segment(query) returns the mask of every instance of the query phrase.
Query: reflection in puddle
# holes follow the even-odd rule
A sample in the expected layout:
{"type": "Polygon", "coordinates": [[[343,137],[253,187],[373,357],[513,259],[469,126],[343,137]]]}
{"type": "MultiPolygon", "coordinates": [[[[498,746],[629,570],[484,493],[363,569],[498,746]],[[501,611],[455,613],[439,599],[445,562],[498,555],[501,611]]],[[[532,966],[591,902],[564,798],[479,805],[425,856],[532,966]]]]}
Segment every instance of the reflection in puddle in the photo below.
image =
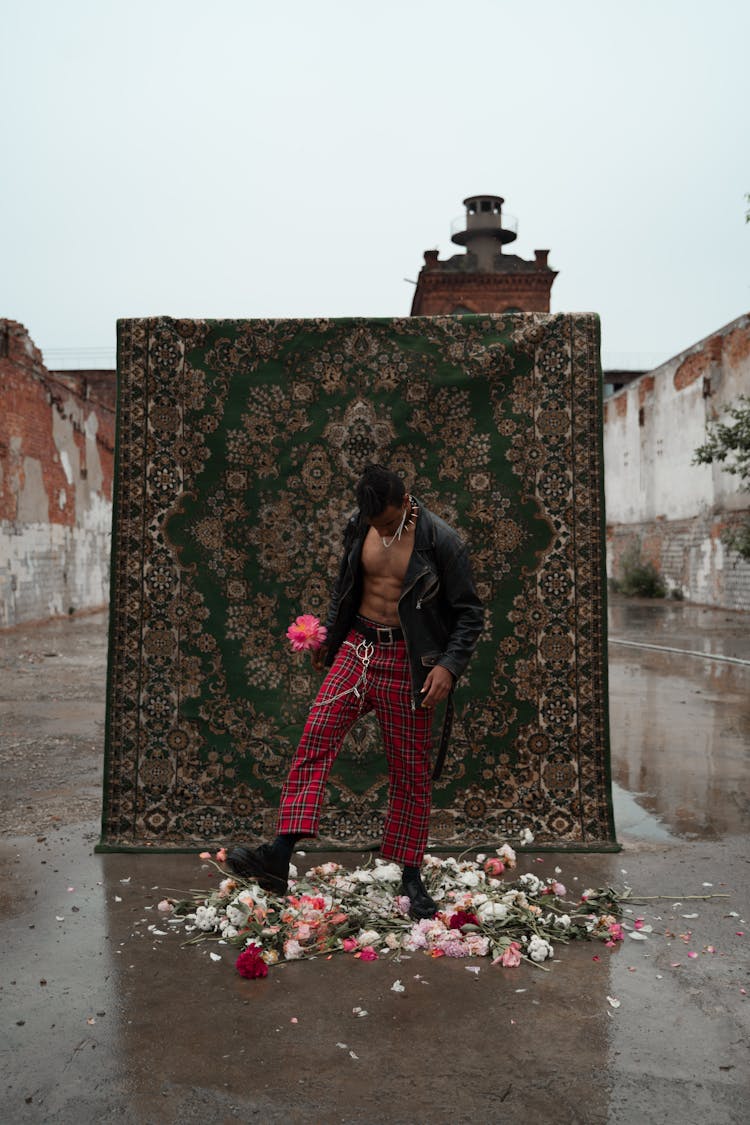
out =
{"type": "Polygon", "coordinates": [[[612,765],[618,829],[629,836],[645,840],[668,839],[670,835],[686,838],[714,839],[748,830],[750,779],[750,668],[655,652],[611,648],[610,653],[610,706],[612,765]]]}
{"type": "Polygon", "coordinates": [[[615,817],[616,833],[619,840],[625,837],[651,842],[666,842],[676,840],[661,821],[638,802],[649,796],[645,794],[631,794],[613,781],[612,786],[613,804],[615,817]]]}

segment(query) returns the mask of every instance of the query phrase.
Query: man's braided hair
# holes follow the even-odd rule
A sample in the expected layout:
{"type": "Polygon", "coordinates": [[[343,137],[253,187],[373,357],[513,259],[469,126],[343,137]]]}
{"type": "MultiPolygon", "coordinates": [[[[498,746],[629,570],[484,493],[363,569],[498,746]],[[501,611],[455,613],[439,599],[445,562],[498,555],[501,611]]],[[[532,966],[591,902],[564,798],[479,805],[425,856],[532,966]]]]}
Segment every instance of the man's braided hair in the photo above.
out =
{"type": "Polygon", "coordinates": [[[361,519],[370,519],[378,516],[390,505],[398,506],[402,504],[405,492],[404,482],[399,475],[379,464],[369,463],[364,466],[363,474],[356,487],[356,496],[361,519]]]}

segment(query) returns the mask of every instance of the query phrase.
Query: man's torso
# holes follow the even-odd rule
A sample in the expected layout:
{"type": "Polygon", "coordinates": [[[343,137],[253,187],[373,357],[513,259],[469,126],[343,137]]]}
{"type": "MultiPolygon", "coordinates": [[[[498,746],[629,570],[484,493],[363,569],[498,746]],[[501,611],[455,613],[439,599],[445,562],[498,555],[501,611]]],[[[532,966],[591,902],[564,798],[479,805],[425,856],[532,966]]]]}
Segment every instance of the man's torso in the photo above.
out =
{"type": "Polygon", "coordinates": [[[359,611],[363,616],[386,625],[399,625],[398,603],[414,545],[414,526],[402,535],[400,540],[394,540],[388,548],[384,547],[382,539],[374,528],[370,528],[364,540],[361,559],[363,582],[362,596],[359,611]]]}

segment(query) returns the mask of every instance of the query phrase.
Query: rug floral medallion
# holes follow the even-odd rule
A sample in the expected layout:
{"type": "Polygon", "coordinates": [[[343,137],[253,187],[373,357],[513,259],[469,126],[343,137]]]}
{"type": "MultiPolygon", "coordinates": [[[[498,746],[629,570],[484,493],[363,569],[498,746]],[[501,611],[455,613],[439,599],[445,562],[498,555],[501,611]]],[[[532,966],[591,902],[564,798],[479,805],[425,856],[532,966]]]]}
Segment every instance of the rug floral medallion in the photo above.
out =
{"type": "MultiPolygon", "coordinates": [[[[504,841],[529,828],[538,848],[614,850],[608,751],[599,328],[595,315],[510,314],[397,319],[196,321],[155,318],[119,322],[118,435],[102,849],[191,849],[233,840],[260,841],[273,833],[280,789],[320,678],[305,655],[293,654],[284,633],[301,612],[324,617],[357,478],[367,460],[382,461],[401,473],[413,495],[459,530],[469,544],[477,586],[486,608],[486,626],[457,693],[454,732],[442,777],[435,783],[431,844],[452,850],[504,841]]],[[[333,769],[318,847],[364,849],[378,845],[387,795],[387,772],[376,723],[370,715],[353,729],[333,769]]]]}

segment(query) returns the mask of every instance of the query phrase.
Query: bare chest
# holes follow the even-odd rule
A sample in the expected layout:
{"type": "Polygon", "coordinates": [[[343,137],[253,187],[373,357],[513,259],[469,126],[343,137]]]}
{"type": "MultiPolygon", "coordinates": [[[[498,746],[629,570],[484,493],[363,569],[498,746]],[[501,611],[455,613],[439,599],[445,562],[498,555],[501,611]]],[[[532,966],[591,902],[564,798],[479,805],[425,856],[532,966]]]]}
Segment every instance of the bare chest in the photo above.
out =
{"type": "Polygon", "coordinates": [[[402,584],[404,579],[413,550],[414,540],[413,533],[402,536],[401,540],[394,541],[390,547],[385,548],[381,538],[372,527],[364,540],[362,552],[362,565],[365,577],[374,580],[381,579],[402,584]]]}

